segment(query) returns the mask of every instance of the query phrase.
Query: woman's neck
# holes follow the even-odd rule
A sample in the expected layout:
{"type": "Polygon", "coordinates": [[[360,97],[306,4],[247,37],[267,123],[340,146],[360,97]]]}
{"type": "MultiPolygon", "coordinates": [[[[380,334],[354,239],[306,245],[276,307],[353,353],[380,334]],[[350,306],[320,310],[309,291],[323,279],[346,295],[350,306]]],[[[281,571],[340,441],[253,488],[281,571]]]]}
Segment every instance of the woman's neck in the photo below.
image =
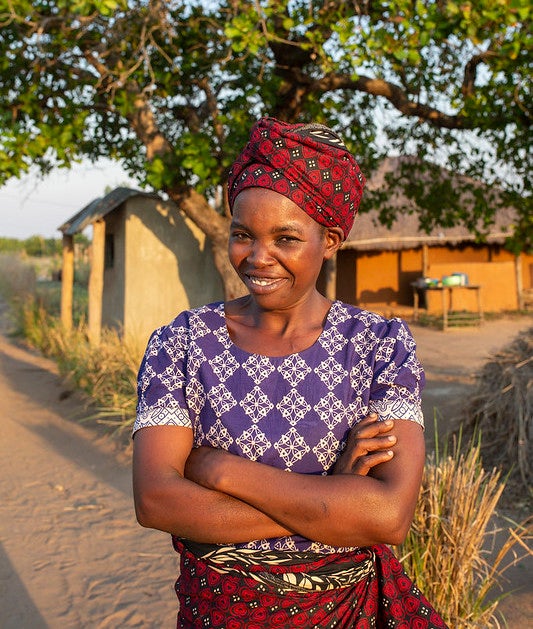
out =
{"type": "Polygon", "coordinates": [[[313,297],[286,310],[266,310],[259,308],[251,297],[244,297],[226,304],[226,321],[229,335],[233,342],[242,349],[251,353],[257,353],[272,356],[281,356],[302,351],[313,345],[321,334],[330,308],[332,303],[317,292],[313,297]]]}

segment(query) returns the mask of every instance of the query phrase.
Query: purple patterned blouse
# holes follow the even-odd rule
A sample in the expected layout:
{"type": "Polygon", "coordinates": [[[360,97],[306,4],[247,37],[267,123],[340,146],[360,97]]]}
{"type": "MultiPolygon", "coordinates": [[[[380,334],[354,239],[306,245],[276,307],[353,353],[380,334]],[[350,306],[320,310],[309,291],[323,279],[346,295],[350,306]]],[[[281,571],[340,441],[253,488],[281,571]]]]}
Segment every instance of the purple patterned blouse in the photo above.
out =
{"type": "MultiPolygon", "coordinates": [[[[223,303],[219,302],[183,312],[168,325],[158,329],[152,334],[139,372],[137,417],[133,431],[156,425],[175,425],[189,427],[194,431],[194,444],[222,448],[232,453],[289,471],[308,474],[327,474],[341,451],[349,429],[373,410],[382,418],[408,419],[423,425],[420,394],[424,383],[423,370],[415,354],[415,343],[405,323],[398,318],[387,320],[375,314],[335,300],[330,309],[323,331],[312,346],[298,353],[280,357],[270,357],[246,352],[235,345],[228,334],[223,303]]],[[[292,536],[240,544],[247,548],[325,552],[340,551],[299,536],[292,536]]]]}

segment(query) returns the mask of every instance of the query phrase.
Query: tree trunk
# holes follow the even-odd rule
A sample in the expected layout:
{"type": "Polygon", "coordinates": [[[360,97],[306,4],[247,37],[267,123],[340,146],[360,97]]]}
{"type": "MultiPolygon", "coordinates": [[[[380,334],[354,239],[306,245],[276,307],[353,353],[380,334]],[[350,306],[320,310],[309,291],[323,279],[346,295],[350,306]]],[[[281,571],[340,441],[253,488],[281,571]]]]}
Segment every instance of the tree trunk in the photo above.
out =
{"type": "Polygon", "coordinates": [[[210,240],[215,266],[223,281],[225,299],[229,300],[241,296],[246,293],[246,289],[231,265],[227,254],[227,250],[230,219],[220,214],[207,202],[206,198],[190,187],[186,190],[167,190],[169,196],[184,213],[189,218],[203,231],[210,240]]]}

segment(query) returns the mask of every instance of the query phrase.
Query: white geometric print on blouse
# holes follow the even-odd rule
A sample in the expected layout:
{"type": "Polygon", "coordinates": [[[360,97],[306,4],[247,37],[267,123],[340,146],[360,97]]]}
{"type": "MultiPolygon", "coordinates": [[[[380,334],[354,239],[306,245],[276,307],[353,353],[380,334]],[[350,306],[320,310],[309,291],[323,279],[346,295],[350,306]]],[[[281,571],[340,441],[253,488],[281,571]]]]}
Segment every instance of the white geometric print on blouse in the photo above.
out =
{"type": "Polygon", "coordinates": [[[420,379],[423,373],[423,369],[420,363],[416,357],[416,354],[410,354],[405,362],[405,367],[409,370],[415,375],[417,379],[420,379]]]}
{"type": "MultiPolygon", "coordinates": [[[[360,313],[363,323],[368,326],[375,324],[379,324],[384,319],[379,315],[369,311],[363,311],[360,313]]],[[[400,319],[394,318],[390,321],[400,321],[400,319]]]]}
{"type": "Polygon", "coordinates": [[[274,407],[268,396],[256,385],[240,402],[239,404],[254,423],[258,422],[266,416],[274,407]]]}
{"type": "Polygon", "coordinates": [[[242,365],[249,377],[253,380],[256,385],[258,385],[272,373],[276,369],[268,357],[255,354],[252,354],[242,365]]]}
{"type": "Polygon", "coordinates": [[[415,348],[416,344],[413,337],[409,334],[405,325],[401,325],[399,329],[397,337],[398,341],[402,342],[402,343],[408,352],[412,352],[415,348]]]}
{"type": "Polygon", "coordinates": [[[360,396],[357,396],[349,405],[346,414],[347,418],[348,426],[351,429],[356,422],[356,418],[360,418],[361,421],[367,414],[367,407],[360,396]]]}
{"type": "Polygon", "coordinates": [[[371,367],[367,364],[363,362],[359,362],[358,364],[354,365],[350,373],[351,384],[356,395],[362,395],[364,391],[370,387],[372,380],[373,372],[371,367]]]}
{"type": "Polygon", "coordinates": [[[187,358],[187,368],[189,373],[193,378],[199,372],[202,366],[207,360],[205,355],[199,346],[195,342],[191,342],[187,358]]]}
{"type": "Polygon", "coordinates": [[[143,400],[140,401],[138,411],[138,426],[143,427],[157,425],[172,425],[190,427],[191,423],[187,412],[181,408],[171,394],[167,394],[159,399],[155,405],[147,407],[143,400]]]}
{"type": "Polygon", "coordinates": [[[392,355],[397,341],[393,338],[384,338],[381,343],[378,347],[376,353],[375,361],[382,361],[386,362],[390,359],[392,355]]]}
{"type": "Polygon", "coordinates": [[[343,379],[348,374],[341,363],[340,363],[331,356],[329,356],[326,360],[322,361],[314,370],[322,382],[331,390],[335,388],[343,379]]]}
{"type": "Polygon", "coordinates": [[[281,401],[277,404],[277,408],[285,419],[289,422],[291,426],[295,426],[311,409],[311,407],[307,402],[303,396],[298,393],[294,388],[289,393],[283,397],[281,401]]]}
{"type": "Polygon", "coordinates": [[[327,318],[333,326],[337,326],[341,324],[351,317],[351,316],[347,309],[339,302],[334,302],[331,307],[330,311],[327,318]]]}
{"type": "Polygon", "coordinates": [[[310,448],[303,437],[293,427],[287,432],[273,445],[286,465],[287,471],[306,454],[310,451],[310,448]]]}
{"type": "Polygon", "coordinates": [[[283,361],[281,365],[278,366],[278,370],[285,380],[286,380],[294,387],[298,385],[311,371],[311,369],[303,359],[297,354],[292,354],[283,361]]]}
{"type": "Polygon", "coordinates": [[[182,370],[178,368],[178,367],[175,363],[171,363],[159,376],[160,380],[170,392],[181,388],[185,382],[185,377],[182,370]]]}
{"type": "Polygon", "coordinates": [[[178,361],[183,359],[185,355],[186,340],[187,332],[184,328],[180,328],[175,335],[170,337],[161,344],[172,361],[178,361]]]}
{"type": "Polygon", "coordinates": [[[221,382],[225,382],[239,367],[239,363],[229,351],[225,350],[224,352],[218,355],[209,362],[213,370],[220,380],[221,382]]]}
{"type": "Polygon", "coordinates": [[[229,432],[220,419],[218,417],[215,423],[214,423],[206,434],[206,438],[212,447],[228,450],[234,440],[229,432]]]}
{"type": "Polygon", "coordinates": [[[329,430],[331,430],[340,422],[345,421],[345,416],[346,410],[342,401],[340,400],[330,391],[326,396],[321,398],[317,404],[313,408],[321,420],[325,423],[329,430]]]}
{"type": "Polygon", "coordinates": [[[225,321],[222,326],[213,331],[213,334],[218,341],[225,349],[229,349],[233,344],[228,334],[225,321]]]}
{"type": "Polygon", "coordinates": [[[205,404],[206,400],[206,396],[204,388],[201,382],[198,379],[194,378],[186,385],[186,397],[188,405],[195,415],[199,415],[205,404]]]}
{"type": "Polygon", "coordinates": [[[292,537],[286,537],[284,538],[279,538],[274,544],[274,549],[280,551],[296,551],[297,549],[296,545],[292,537]]]}
{"type": "Polygon", "coordinates": [[[202,319],[201,316],[202,312],[192,311],[190,319],[190,328],[189,328],[191,340],[195,340],[211,334],[212,331],[202,319]]]}
{"type": "Polygon", "coordinates": [[[384,420],[389,418],[396,419],[400,418],[414,421],[424,426],[423,415],[420,408],[414,408],[411,402],[397,398],[386,398],[382,400],[371,401],[369,405],[369,410],[376,412],[381,420],[384,420]]]}
{"type": "Polygon", "coordinates": [[[218,417],[232,409],[237,403],[233,396],[223,383],[212,388],[208,391],[207,396],[213,409],[218,417]]]}
{"type": "Polygon", "coordinates": [[[329,469],[335,461],[340,450],[340,442],[330,431],[325,437],[321,438],[317,445],[314,446],[312,450],[321,466],[323,466],[324,470],[323,475],[326,475],[329,469]]]}
{"type": "Polygon", "coordinates": [[[372,352],[375,346],[378,341],[376,334],[369,328],[365,328],[364,331],[358,332],[351,340],[354,346],[355,351],[360,358],[364,358],[371,352],[372,352]]]}
{"type": "Polygon", "coordinates": [[[146,356],[157,356],[162,346],[162,342],[158,332],[160,330],[156,330],[151,337],[148,344],[146,351],[146,356]]]}
{"type": "Polygon", "coordinates": [[[391,361],[381,372],[378,376],[377,382],[381,384],[393,383],[398,375],[401,371],[401,367],[397,366],[394,361],[391,361]]]}
{"type": "Polygon", "coordinates": [[[319,338],[319,342],[329,354],[332,354],[342,350],[348,341],[346,337],[340,333],[338,331],[335,327],[331,327],[322,333],[319,338]]]}
{"type": "Polygon", "coordinates": [[[243,432],[236,440],[237,445],[241,448],[245,456],[254,461],[262,457],[265,452],[271,447],[271,443],[263,432],[255,424],[243,432]]]}
{"type": "Polygon", "coordinates": [[[148,363],[146,363],[145,368],[142,374],[139,379],[139,386],[142,393],[146,392],[148,387],[156,375],[156,373],[152,366],[148,363]]]}

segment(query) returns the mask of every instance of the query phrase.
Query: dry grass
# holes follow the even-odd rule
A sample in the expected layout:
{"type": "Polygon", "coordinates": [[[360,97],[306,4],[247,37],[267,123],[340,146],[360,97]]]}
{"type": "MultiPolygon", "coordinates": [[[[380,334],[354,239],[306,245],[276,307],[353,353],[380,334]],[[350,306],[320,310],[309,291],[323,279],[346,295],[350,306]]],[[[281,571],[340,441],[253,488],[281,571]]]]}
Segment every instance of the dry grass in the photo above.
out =
{"type": "Polygon", "coordinates": [[[74,388],[87,394],[97,409],[90,418],[114,428],[119,432],[128,429],[134,421],[136,404],[136,379],[141,356],[138,348],[114,330],[104,330],[100,345],[91,345],[88,340],[85,326],[81,325],[69,333],[65,332],[60,326],[49,327],[50,352],[59,365],[60,371],[74,388]]]}
{"type": "Polygon", "coordinates": [[[489,550],[496,531],[489,528],[505,485],[498,470],[486,471],[482,468],[479,442],[462,451],[457,443],[452,454],[433,455],[426,465],[421,494],[410,533],[406,541],[398,550],[408,574],[412,575],[420,588],[450,626],[456,629],[473,629],[502,627],[497,613],[498,599],[493,594],[506,570],[532,551],[528,546],[532,538],[531,524],[513,525],[507,532],[507,539],[495,557],[489,550]]]}
{"type": "Polygon", "coordinates": [[[461,420],[463,433],[467,436],[479,431],[482,438],[481,453],[486,464],[499,467],[508,476],[505,500],[512,501],[513,507],[521,506],[530,512],[533,500],[532,484],[533,480],[533,447],[531,439],[533,435],[533,327],[525,333],[516,338],[509,347],[496,353],[484,366],[478,375],[475,391],[465,402],[461,420]]]}

